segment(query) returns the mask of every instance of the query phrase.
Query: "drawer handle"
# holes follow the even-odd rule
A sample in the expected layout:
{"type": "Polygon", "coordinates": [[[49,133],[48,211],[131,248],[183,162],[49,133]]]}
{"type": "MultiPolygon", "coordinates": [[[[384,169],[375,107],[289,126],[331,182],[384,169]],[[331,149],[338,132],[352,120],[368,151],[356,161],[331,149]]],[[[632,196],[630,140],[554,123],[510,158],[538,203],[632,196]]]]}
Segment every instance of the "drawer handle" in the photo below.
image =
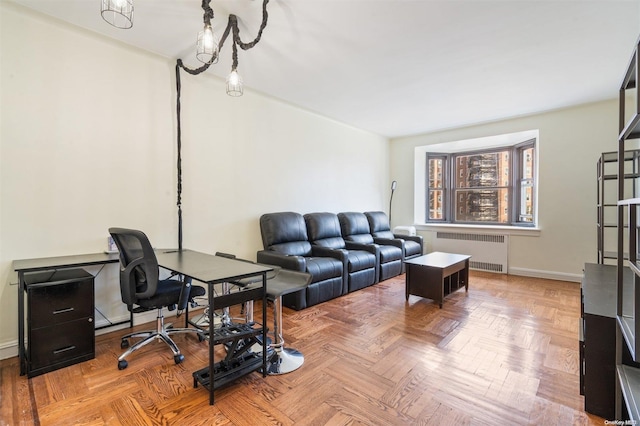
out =
{"type": "Polygon", "coordinates": [[[60,349],[54,350],[53,353],[57,355],[58,354],[72,350],[73,350],[77,347],[74,345],[66,347],[60,349]]]}
{"type": "Polygon", "coordinates": [[[71,312],[75,309],[72,307],[69,308],[61,309],[53,311],[53,313],[54,315],[64,313],[71,312]]]}

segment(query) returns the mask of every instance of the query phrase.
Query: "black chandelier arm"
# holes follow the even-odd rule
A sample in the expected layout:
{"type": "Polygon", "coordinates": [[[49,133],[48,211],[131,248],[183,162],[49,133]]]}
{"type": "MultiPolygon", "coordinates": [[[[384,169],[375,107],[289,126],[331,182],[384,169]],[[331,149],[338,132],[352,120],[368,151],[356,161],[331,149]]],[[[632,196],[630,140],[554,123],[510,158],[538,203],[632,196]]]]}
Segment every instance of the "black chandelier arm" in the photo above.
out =
{"type": "Polygon", "coordinates": [[[182,149],[181,132],[181,83],[180,74],[181,60],[179,60],[175,67],[176,77],[176,85],[177,93],[176,102],[177,124],[177,191],[178,225],[178,249],[182,250],[183,235],[182,218],[182,158],[181,153],[182,149]]]}
{"type": "MultiPolygon", "coordinates": [[[[182,250],[183,235],[182,212],[182,149],[181,126],[181,87],[180,68],[192,75],[197,75],[205,71],[219,58],[216,54],[208,62],[197,68],[192,69],[184,65],[182,59],[177,59],[175,68],[176,76],[176,87],[177,91],[176,102],[177,126],[177,196],[178,220],[178,248],[182,250]]],[[[245,44],[240,38],[240,32],[236,15],[231,14],[224,32],[219,44],[219,50],[221,50],[230,33],[233,32],[233,71],[237,68],[238,63],[237,50],[237,45],[244,50],[251,49],[260,41],[263,31],[266,27],[268,18],[267,7],[269,0],[263,0],[263,13],[262,22],[255,40],[245,44]]],[[[214,12],[210,5],[211,0],[202,0],[203,20],[205,24],[210,25],[211,21],[214,17],[214,12]]]]}
{"type": "Polygon", "coordinates": [[[229,16],[229,24],[231,24],[231,18],[233,15],[234,19],[233,25],[234,27],[234,43],[240,46],[244,50],[248,50],[254,47],[260,40],[262,36],[263,31],[266,27],[268,18],[267,6],[270,0],[263,0],[263,11],[262,21],[256,37],[254,40],[248,43],[244,43],[240,38],[238,25],[237,22],[237,18],[234,14],[229,16]]]}
{"type": "Polygon", "coordinates": [[[210,5],[211,0],[202,0],[202,4],[201,6],[204,12],[203,17],[203,21],[204,23],[209,25],[211,24],[211,20],[214,19],[214,12],[210,5]]]}

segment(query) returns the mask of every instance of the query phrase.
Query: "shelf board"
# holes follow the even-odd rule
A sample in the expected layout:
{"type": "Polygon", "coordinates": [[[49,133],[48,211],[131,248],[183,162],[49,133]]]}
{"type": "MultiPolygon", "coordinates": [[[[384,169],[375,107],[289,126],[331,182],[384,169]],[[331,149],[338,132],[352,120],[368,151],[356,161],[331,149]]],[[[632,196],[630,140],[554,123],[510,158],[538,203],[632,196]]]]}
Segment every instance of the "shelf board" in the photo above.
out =
{"type": "Polygon", "coordinates": [[[636,111],[627,123],[625,127],[619,135],[619,139],[620,141],[624,140],[640,138],[640,115],[636,111]]]}
{"type": "MultiPolygon", "coordinates": [[[[628,173],[624,175],[625,180],[626,179],[633,179],[640,178],[640,173],[628,173]]],[[[602,177],[602,179],[607,180],[617,180],[619,175],[615,174],[607,174],[602,177]]]]}
{"type": "Polygon", "coordinates": [[[640,369],[625,365],[618,365],[616,369],[619,382],[621,386],[621,392],[627,408],[630,419],[637,422],[640,421],[640,413],[638,410],[638,404],[640,401],[640,369]]]}
{"type": "MultiPolygon", "coordinates": [[[[607,163],[618,162],[618,151],[611,151],[609,152],[604,152],[601,157],[603,162],[607,163]]],[[[626,150],[624,156],[626,160],[632,160],[640,157],[640,150],[626,150]]]]}
{"type": "Polygon", "coordinates": [[[622,334],[626,343],[632,358],[635,360],[635,339],[634,322],[634,318],[630,317],[622,316],[617,316],[617,320],[622,334]]]}
{"type": "Polygon", "coordinates": [[[619,200],[617,203],[618,206],[639,205],[640,205],[640,198],[631,198],[629,199],[619,200]]]}
{"type": "MultiPolygon", "coordinates": [[[[604,251],[603,253],[603,257],[607,259],[617,259],[617,251],[604,251]]],[[[625,260],[628,260],[628,253],[624,253],[623,256],[625,260]]]]}

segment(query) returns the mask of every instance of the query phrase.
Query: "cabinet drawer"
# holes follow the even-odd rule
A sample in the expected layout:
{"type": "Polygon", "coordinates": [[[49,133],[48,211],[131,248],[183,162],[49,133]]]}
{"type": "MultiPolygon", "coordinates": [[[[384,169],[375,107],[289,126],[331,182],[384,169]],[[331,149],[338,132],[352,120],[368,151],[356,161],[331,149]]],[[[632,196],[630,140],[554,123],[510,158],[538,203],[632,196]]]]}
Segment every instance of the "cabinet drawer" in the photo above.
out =
{"type": "Polygon", "coordinates": [[[52,366],[86,356],[90,359],[95,356],[94,348],[95,336],[93,317],[76,320],[62,324],[49,327],[44,327],[30,330],[28,344],[29,361],[31,370],[36,370],[43,367],[52,366]]]}
{"type": "Polygon", "coordinates": [[[50,326],[82,318],[93,317],[94,305],[94,301],[93,278],[63,284],[36,286],[28,288],[28,307],[29,323],[31,328],[37,328],[50,326]]]}

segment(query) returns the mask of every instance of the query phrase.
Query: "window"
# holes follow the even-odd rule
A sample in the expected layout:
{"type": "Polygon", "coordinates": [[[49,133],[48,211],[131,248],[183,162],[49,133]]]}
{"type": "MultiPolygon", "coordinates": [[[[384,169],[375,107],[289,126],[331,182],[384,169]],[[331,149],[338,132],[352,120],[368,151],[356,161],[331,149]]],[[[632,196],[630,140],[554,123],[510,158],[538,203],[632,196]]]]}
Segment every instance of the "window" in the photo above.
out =
{"type": "Polygon", "coordinates": [[[536,138],[523,142],[481,150],[468,150],[447,153],[439,152],[426,152],[426,195],[426,223],[443,222],[448,223],[529,226],[535,225],[536,166],[534,161],[536,157],[536,138]]]}
{"type": "Polygon", "coordinates": [[[446,197],[445,198],[446,156],[431,156],[428,160],[428,171],[429,181],[428,185],[429,191],[429,197],[428,220],[437,221],[444,220],[445,216],[444,214],[445,208],[444,204],[446,197]]]}

